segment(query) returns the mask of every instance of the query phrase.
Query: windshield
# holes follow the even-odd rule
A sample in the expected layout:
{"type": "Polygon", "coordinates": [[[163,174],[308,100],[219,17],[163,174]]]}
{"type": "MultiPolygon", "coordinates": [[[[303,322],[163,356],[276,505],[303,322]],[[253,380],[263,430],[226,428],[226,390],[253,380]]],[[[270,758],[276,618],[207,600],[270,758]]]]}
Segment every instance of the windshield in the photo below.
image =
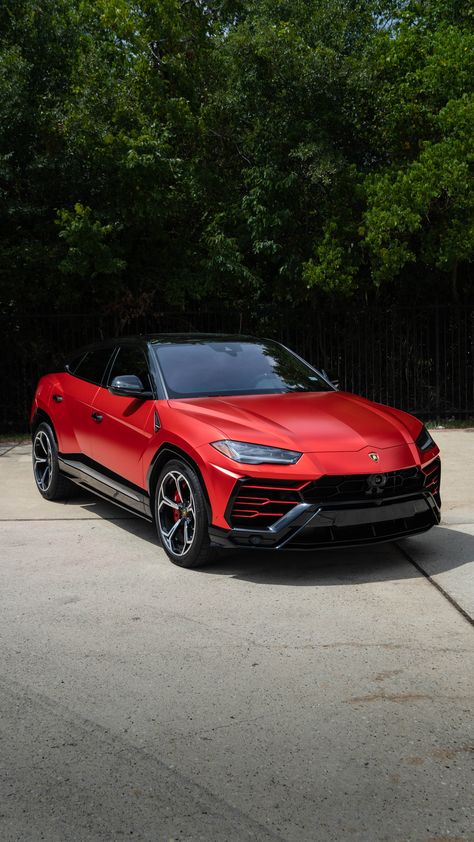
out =
{"type": "Polygon", "coordinates": [[[170,398],[182,398],[233,395],[273,394],[278,393],[332,391],[331,387],[314,369],[277,343],[269,341],[197,341],[170,343],[157,343],[152,346],[157,357],[170,398]]]}

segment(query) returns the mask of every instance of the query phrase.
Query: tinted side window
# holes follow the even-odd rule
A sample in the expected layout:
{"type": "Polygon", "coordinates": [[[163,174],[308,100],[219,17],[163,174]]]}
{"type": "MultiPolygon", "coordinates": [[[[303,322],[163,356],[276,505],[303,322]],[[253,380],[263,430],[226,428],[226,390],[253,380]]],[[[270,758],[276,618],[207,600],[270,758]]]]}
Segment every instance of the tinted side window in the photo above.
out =
{"type": "Polygon", "coordinates": [[[111,356],[113,348],[103,348],[87,352],[74,371],[75,376],[99,385],[101,384],[106,368],[111,356]]]}
{"type": "Polygon", "coordinates": [[[134,346],[121,346],[108,378],[109,386],[114,377],[128,375],[135,375],[139,377],[145,389],[149,390],[153,389],[150,377],[148,364],[144,352],[140,347],[134,346]]]}

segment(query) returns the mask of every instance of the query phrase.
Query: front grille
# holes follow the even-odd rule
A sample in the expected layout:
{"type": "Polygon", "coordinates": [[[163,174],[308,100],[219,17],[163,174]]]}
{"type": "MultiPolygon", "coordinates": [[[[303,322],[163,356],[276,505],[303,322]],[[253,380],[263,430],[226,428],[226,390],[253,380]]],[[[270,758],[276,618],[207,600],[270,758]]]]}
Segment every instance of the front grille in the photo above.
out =
{"type": "Polygon", "coordinates": [[[306,484],[301,482],[264,480],[249,479],[242,482],[239,486],[231,507],[230,520],[231,526],[250,529],[260,529],[269,527],[301,501],[300,489],[306,484]]]}
{"type": "MultiPolygon", "coordinates": [[[[255,529],[267,529],[299,503],[304,502],[326,507],[346,503],[360,503],[377,506],[384,501],[416,495],[428,491],[433,495],[440,506],[439,492],[440,480],[440,461],[437,457],[424,469],[413,467],[383,474],[337,475],[326,475],[313,482],[263,479],[245,479],[237,485],[226,512],[226,517],[232,528],[255,529]],[[374,482],[374,477],[382,477],[385,484],[381,487],[374,482]]],[[[380,537],[369,530],[373,527],[363,526],[361,538],[380,537]]],[[[375,530],[382,532],[385,527],[378,525],[375,530]]],[[[317,532],[322,536],[321,528],[317,532]]],[[[393,528],[387,525],[388,531],[393,528]]],[[[394,535],[400,530],[395,529],[394,535]]]]}
{"type": "Polygon", "coordinates": [[[439,491],[440,467],[440,459],[435,459],[425,470],[415,467],[390,472],[382,474],[340,475],[327,475],[309,484],[304,488],[302,496],[305,502],[317,504],[351,502],[368,502],[403,497],[423,490],[427,490],[436,495],[439,491]],[[382,477],[384,484],[382,488],[374,481],[377,476],[382,477]]]}

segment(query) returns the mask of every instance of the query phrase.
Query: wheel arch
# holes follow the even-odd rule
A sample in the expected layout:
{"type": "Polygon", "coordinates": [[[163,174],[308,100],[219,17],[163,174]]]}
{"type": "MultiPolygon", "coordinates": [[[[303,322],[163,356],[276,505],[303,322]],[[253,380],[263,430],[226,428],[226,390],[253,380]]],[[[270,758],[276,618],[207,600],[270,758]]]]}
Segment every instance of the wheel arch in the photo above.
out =
{"type": "Polygon", "coordinates": [[[38,407],[36,410],[30,425],[31,433],[33,438],[37,429],[41,423],[45,422],[49,424],[52,430],[55,440],[57,446],[58,444],[58,440],[57,435],[54,424],[50,416],[42,409],[38,407]]]}
{"type": "MultiPolygon", "coordinates": [[[[204,496],[209,523],[212,523],[212,509],[208,492],[201,470],[195,460],[185,451],[173,444],[167,443],[163,443],[152,459],[147,474],[147,482],[150,498],[150,503],[154,498],[158,477],[162,469],[167,462],[174,458],[179,458],[195,471],[198,477],[204,496]]],[[[152,511],[154,515],[154,504],[152,511]]]]}

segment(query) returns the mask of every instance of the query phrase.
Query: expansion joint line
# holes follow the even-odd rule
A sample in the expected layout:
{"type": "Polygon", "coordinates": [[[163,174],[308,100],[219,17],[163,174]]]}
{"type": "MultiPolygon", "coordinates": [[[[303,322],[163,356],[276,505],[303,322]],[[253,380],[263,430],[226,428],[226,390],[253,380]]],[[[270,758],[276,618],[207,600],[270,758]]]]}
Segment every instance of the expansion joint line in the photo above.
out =
{"type": "Polygon", "coordinates": [[[414,560],[406,550],[397,543],[396,544],[398,549],[407,560],[410,563],[439,591],[442,595],[470,625],[474,626],[474,619],[447,591],[414,560]]]}

